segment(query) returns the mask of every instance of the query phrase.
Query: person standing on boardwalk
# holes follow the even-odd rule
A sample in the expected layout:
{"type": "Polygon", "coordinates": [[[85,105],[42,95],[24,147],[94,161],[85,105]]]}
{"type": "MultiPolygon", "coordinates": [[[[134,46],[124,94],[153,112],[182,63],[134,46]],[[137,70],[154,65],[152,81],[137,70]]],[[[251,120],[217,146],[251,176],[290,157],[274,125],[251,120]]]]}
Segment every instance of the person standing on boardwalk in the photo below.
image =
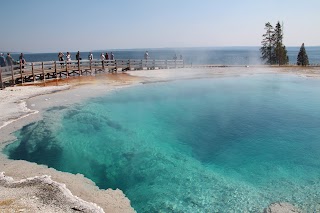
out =
{"type": "Polygon", "coordinates": [[[114,55],[112,51],[111,54],[110,60],[114,60],[114,55]]]}
{"type": "Polygon", "coordinates": [[[91,51],[88,56],[88,60],[93,60],[93,55],[91,51]]]}
{"type": "Polygon", "coordinates": [[[104,53],[101,53],[100,58],[101,60],[105,60],[105,58],[104,53]]]}
{"type": "Polygon", "coordinates": [[[76,55],[76,60],[81,60],[80,54],[79,50],[76,55]]]}
{"type": "Polygon", "coordinates": [[[71,61],[71,56],[69,52],[68,51],[66,57],[67,61],[71,61]]]}
{"type": "Polygon", "coordinates": [[[25,57],[24,59],[24,55],[22,52],[19,57],[19,61],[22,66],[23,69],[24,67],[24,66],[26,62],[25,57]]]}
{"type": "Polygon", "coordinates": [[[63,62],[61,61],[64,61],[64,54],[61,52],[59,52],[58,55],[58,59],[60,62],[61,68],[63,66],[63,62]]]}
{"type": "Polygon", "coordinates": [[[4,54],[2,53],[0,53],[0,66],[3,67],[7,66],[6,59],[5,61],[4,54]]]}
{"type": "Polygon", "coordinates": [[[101,53],[100,58],[102,65],[103,66],[105,58],[104,53],[101,53]]]}
{"type": "Polygon", "coordinates": [[[67,69],[69,67],[68,64],[71,64],[71,56],[69,52],[67,52],[66,57],[67,65],[67,69]]]}
{"type": "Polygon", "coordinates": [[[144,55],[144,59],[147,60],[149,59],[149,55],[147,50],[144,55]]]}
{"type": "Polygon", "coordinates": [[[107,60],[109,60],[109,56],[107,52],[106,51],[105,58],[107,60]]]}
{"type": "Polygon", "coordinates": [[[173,60],[177,60],[177,55],[175,54],[173,58],[173,60]]]}
{"type": "Polygon", "coordinates": [[[60,61],[64,61],[64,57],[63,59],[64,55],[62,52],[59,52],[58,55],[58,60],[60,61]]]}
{"type": "Polygon", "coordinates": [[[11,53],[7,53],[6,59],[8,67],[9,66],[14,65],[14,61],[11,55],[9,54],[11,53]]]}

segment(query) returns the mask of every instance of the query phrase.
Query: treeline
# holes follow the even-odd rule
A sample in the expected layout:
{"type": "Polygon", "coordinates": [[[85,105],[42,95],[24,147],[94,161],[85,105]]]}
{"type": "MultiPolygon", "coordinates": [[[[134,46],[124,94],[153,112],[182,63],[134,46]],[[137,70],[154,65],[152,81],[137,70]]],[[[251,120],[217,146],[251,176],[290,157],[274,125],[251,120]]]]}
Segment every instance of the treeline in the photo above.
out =
{"type": "MultiPolygon", "coordinates": [[[[285,65],[289,63],[289,59],[287,53],[286,47],[283,43],[283,27],[280,23],[279,20],[274,28],[269,22],[265,24],[265,28],[263,28],[267,31],[263,35],[262,46],[260,49],[260,51],[262,55],[261,57],[263,61],[267,64],[272,65],[285,65]]],[[[303,43],[297,57],[297,65],[301,65],[304,66],[309,65],[308,57],[303,43]]]]}

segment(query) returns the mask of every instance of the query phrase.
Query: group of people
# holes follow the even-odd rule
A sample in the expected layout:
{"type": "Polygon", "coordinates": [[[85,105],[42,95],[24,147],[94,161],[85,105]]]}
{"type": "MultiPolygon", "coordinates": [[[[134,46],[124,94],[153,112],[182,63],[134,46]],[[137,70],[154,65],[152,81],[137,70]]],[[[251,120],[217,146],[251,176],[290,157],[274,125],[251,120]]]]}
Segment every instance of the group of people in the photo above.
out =
{"type": "MultiPolygon", "coordinates": [[[[178,60],[178,58],[176,54],[175,55],[173,58],[173,60],[178,60]]],[[[179,58],[181,60],[183,60],[183,58],[181,54],[179,58]]]]}
{"type": "MultiPolygon", "coordinates": [[[[64,57],[65,55],[61,52],[59,52],[58,55],[58,60],[60,61],[64,61],[64,57]]],[[[71,56],[70,52],[67,52],[66,56],[66,60],[69,61],[71,61],[71,56]]]]}
{"type": "MultiPolygon", "coordinates": [[[[110,56],[109,58],[109,54],[107,53],[103,54],[105,53],[101,53],[100,56],[100,60],[115,60],[115,58],[113,52],[111,52],[110,55],[110,56]]],[[[89,58],[91,56],[91,59],[90,58],[87,59],[91,60],[93,59],[93,56],[91,52],[90,51],[89,58]]]]}
{"type": "MultiPolygon", "coordinates": [[[[0,66],[3,67],[9,66],[13,65],[18,64],[12,57],[9,52],[8,54],[7,52],[7,56],[5,58],[3,53],[0,53],[0,66]]],[[[25,57],[24,59],[24,55],[22,52],[19,57],[19,62],[22,66],[23,69],[24,67],[24,66],[26,62],[25,57]]]]}
{"type": "MultiPolygon", "coordinates": [[[[116,59],[114,57],[114,55],[112,51],[110,54],[110,58],[108,53],[101,53],[100,58],[102,60],[112,60],[116,59]]],[[[64,59],[65,55],[61,52],[60,53],[59,51],[58,56],[59,61],[64,61],[64,59]]],[[[70,52],[67,52],[66,57],[66,61],[72,61],[70,52]]],[[[82,60],[81,55],[80,57],[80,52],[78,51],[76,55],[76,60],[82,60]]],[[[93,55],[91,51],[88,56],[88,60],[93,60],[93,55]]]]}

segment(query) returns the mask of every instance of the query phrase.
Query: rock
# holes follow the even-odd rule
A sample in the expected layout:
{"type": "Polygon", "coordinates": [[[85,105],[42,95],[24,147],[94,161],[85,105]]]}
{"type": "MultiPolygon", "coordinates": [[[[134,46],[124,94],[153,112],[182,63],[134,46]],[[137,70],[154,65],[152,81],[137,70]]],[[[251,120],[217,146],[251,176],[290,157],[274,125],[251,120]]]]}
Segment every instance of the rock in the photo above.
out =
{"type": "Polygon", "coordinates": [[[296,207],[289,203],[283,202],[277,202],[269,205],[268,207],[264,209],[263,213],[301,213],[301,211],[297,208],[296,207]]]}
{"type": "Polygon", "coordinates": [[[35,209],[39,209],[36,212],[55,212],[71,213],[77,211],[87,213],[104,213],[104,210],[99,206],[97,204],[85,201],[76,196],[73,195],[70,190],[66,188],[65,184],[59,183],[51,179],[51,177],[47,175],[37,176],[16,181],[12,178],[4,175],[4,172],[0,172],[0,180],[1,194],[0,199],[6,198],[6,190],[15,190],[16,196],[22,198],[19,202],[7,202],[2,204],[2,208],[6,203],[7,209],[18,208],[11,211],[1,211],[3,208],[0,209],[0,212],[35,212],[35,211],[35,209]],[[19,208],[24,207],[26,208],[19,208]]]}

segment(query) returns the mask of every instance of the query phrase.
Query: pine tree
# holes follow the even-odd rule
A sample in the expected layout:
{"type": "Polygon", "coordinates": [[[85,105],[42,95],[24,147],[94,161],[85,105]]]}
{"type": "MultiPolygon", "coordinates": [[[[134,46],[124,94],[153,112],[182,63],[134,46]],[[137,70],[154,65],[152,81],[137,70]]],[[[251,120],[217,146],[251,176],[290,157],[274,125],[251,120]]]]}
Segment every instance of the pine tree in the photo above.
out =
{"type": "Polygon", "coordinates": [[[275,28],[273,28],[271,24],[269,22],[265,24],[265,28],[266,32],[267,33],[263,34],[262,46],[260,49],[262,55],[261,59],[265,61],[266,64],[277,64],[281,65],[288,64],[289,60],[287,53],[286,47],[283,44],[283,29],[279,21],[277,24],[275,28]]]}
{"type": "Polygon", "coordinates": [[[273,64],[273,39],[274,29],[272,25],[271,26],[270,22],[269,22],[265,24],[265,28],[266,32],[267,33],[263,34],[263,38],[262,43],[261,41],[262,46],[260,49],[262,55],[261,59],[265,61],[266,64],[273,64]]]}
{"type": "Polygon", "coordinates": [[[274,46],[274,59],[275,64],[283,65],[288,63],[289,61],[288,59],[286,47],[283,44],[283,32],[282,27],[279,21],[277,23],[273,34],[274,46]]]}
{"type": "Polygon", "coordinates": [[[309,65],[308,55],[307,54],[304,46],[304,42],[301,46],[300,50],[297,57],[297,65],[305,66],[309,65]]]}

